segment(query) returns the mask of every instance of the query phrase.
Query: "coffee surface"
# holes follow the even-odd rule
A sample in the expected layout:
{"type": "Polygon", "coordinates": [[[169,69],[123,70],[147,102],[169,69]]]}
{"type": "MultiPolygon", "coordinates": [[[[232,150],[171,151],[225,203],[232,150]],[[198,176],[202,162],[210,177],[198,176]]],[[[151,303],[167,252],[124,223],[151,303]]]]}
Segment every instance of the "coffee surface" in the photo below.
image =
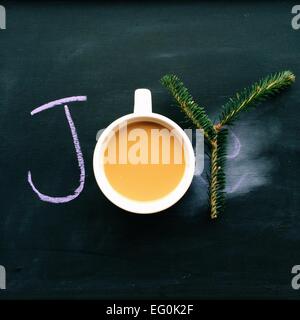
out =
{"type": "Polygon", "coordinates": [[[183,176],[185,168],[185,164],[183,142],[169,129],[157,123],[144,121],[146,122],[137,122],[129,124],[124,128],[119,129],[110,139],[105,150],[105,158],[104,169],[108,180],[114,189],[122,195],[134,200],[143,201],[147,201],[156,200],[165,196],[176,188],[183,176]]]}

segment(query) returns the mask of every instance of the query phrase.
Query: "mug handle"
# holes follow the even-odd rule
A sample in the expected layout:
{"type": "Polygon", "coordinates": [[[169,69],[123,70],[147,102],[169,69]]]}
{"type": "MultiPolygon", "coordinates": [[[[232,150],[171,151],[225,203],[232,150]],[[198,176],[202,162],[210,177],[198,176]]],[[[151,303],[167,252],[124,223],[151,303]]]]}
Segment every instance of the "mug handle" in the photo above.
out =
{"type": "Polygon", "coordinates": [[[135,89],[134,104],[134,113],[137,114],[147,114],[152,113],[152,104],[151,91],[147,89],[137,89],[136,91],[135,89]]]}

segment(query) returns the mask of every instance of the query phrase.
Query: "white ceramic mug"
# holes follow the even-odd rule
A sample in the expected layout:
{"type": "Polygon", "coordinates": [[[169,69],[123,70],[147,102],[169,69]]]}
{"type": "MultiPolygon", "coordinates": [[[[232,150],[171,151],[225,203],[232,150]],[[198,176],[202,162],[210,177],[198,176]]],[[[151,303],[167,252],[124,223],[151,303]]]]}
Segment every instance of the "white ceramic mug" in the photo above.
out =
{"type": "Polygon", "coordinates": [[[190,140],[184,131],[173,121],[162,115],[152,112],[152,103],[150,90],[146,89],[135,89],[134,112],[124,116],[116,120],[107,127],[102,133],[98,140],[94,151],[93,164],[94,173],[97,183],[101,190],[108,199],[117,206],[129,212],[144,214],[148,214],[158,212],[167,209],[176,203],[187,191],[192,181],[195,169],[195,157],[193,148],[190,140]],[[139,201],[128,198],[116,191],[110,183],[105,174],[103,159],[105,150],[112,133],[117,131],[123,123],[141,122],[142,121],[148,121],[160,124],[176,133],[182,140],[184,148],[185,162],[185,171],[179,183],[170,193],[163,197],[155,200],[147,201],[139,201]]]}

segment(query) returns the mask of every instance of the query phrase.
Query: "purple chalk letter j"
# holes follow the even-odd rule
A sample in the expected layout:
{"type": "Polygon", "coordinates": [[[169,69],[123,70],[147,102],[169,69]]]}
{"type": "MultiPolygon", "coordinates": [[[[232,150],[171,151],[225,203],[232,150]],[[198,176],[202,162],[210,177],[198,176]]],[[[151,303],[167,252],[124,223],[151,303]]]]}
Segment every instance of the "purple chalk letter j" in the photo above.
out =
{"type": "Polygon", "coordinates": [[[65,114],[70,128],[75,149],[77,157],[79,169],[80,169],[80,173],[79,186],[75,190],[73,194],[61,197],[52,197],[42,193],[37,189],[32,180],[32,176],[30,171],[28,171],[28,181],[33,190],[43,202],[44,201],[54,203],[63,203],[71,201],[77,197],[82,191],[84,187],[85,179],[85,168],[84,161],[76,129],[75,125],[73,121],[68,107],[66,104],[71,102],[84,101],[88,100],[86,96],[75,96],[73,97],[69,97],[53,101],[49,103],[43,105],[31,111],[32,116],[47,109],[49,109],[60,105],[64,105],[65,114]]]}

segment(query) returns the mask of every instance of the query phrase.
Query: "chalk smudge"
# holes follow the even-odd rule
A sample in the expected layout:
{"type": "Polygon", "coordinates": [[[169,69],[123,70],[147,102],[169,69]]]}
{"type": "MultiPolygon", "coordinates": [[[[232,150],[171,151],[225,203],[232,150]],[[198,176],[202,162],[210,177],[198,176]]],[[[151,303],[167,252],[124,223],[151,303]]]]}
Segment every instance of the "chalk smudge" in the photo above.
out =
{"type": "MultiPolygon", "coordinates": [[[[225,190],[229,198],[230,197],[234,197],[249,192],[254,188],[268,184],[271,180],[271,172],[275,165],[272,159],[262,157],[261,153],[268,147],[266,144],[265,139],[260,138],[268,134],[268,145],[269,144],[275,143],[281,131],[279,125],[276,130],[272,127],[269,129],[265,127],[263,129],[250,123],[247,124],[245,125],[237,127],[239,137],[230,129],[228,145],[228,151],[226,167],[227,186],[225,190]],[[270,130],[270,134],[265,131],[270,130]]],[[[207,191],[208,181],[204,175],[196,175],[196,178],[194,182],[195,190],[202,199],[207,197],[206,193],[207,191]],[[200,192],[202,188],[204,192],[200,192]]],[[[209,166],[209,160],[206,156],[206,167],[209,166]]]]}

